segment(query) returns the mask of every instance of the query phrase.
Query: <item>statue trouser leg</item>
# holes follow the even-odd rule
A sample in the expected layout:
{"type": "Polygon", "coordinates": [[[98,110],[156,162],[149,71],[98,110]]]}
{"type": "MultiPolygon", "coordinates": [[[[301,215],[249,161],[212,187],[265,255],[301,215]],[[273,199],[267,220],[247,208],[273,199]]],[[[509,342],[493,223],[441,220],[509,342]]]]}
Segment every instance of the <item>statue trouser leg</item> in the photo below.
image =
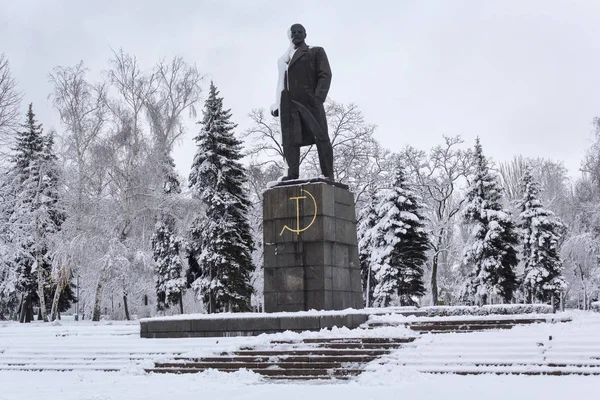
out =
{"type": "Polygon", "coordinates": [[[282,149],[284,150],[284,155],[286,162],[288,166],[288,170],[287,177],[290,179],[297,179],[299,176],[300,154],[300,146],[286,146],[282,149]]]}
{"type": "Polygon", "coordinates": [[[320,140],[316,142],[319,159],[321,171],[324,176],[334,181],[333,164],[333,153],[332,146],[330,140],[320,140]]]}

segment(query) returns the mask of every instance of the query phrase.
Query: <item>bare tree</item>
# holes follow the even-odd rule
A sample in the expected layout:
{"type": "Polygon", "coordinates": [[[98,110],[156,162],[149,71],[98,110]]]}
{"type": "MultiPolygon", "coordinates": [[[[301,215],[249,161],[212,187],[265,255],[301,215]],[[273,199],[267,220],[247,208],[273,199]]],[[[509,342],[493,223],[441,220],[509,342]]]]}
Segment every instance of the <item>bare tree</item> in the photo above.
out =
{"type": "MultiPolygon", "coordinates": [[[[368,187],[373,185],[378,186],[378,182],[393,169],[393,160],[390,152],[380,146],[374,136],[376,125],[367,123],[359,107],[355,103],[344,104],[329,99],[325,104],[330,138],[334,155],[334,174],[335,180],[348,185],[355,195],[355,201],[359,203],[368,187]]],[[[307,162],[303,169],[309,174],[318,175],[320,170],[316,151],[312,150],[307,156],[307,162]]]]}
{"type": "MultiPolygon", "coordinates": [[[[57,66],[49,75],[49,80],[53,87],[51,95],[54,107],[59,113],[62,126],[66,129],[62,139],[63,149],[62,153],[64,182],[67,190],[63,190],[63,198],[68,209],[69,217],[63,227],[63,237],[62,248],[57,253],[62,255],[58,264],[60,268],[53,271],[57,286],[51,313],[51,319],[56,318],[56,309],[60,291],[72,269],[78,274],[88,272],[80,270],[92,264],[95,257],[101,256],[89,250],[94,247],[88,244],[97,239],[98,225],[92,226],[93,216],[97,208],[97,196],[104,191],[97,187],[97,176],[103,172],[95,161],[94,152],[102,140],[102,134],[107,122],[108,110],[106,105],[107,87],[104,83],[97,85],[89,83],[86,78],[87,69],[81,61],[73,67],[57,66]],[[87,247],[89,251],[80,251],[87,247]]],[[[100,179],[105,182],[106,178],[100,179]]],[[[105,185],[100,183],[101,188],[105,185]]]]}
{"type": "MultiPolygon", "coordinates": [[[[356,202],[360,202],[361,197],[369,185],[379,180],[391,170],[393,162],[390,152],[380,146],[374,137],[376,126],[366,122],[362,113],[357,105],[352,103],[344,104],[328,99],[325,104],[329,133],[334,155],[334,176],[337,181],[347,184],[354,193],[356,202]]],[[[247,140],[247,154],[253,155],[253,160],[256,165],[262,165],[273,163],[282,168],[284,164],[280,125],[278,119],[267,117],[262,109],[252,111],[249,116],[254,124],[242,134],[247,140]]],[[[312,146],[302,147],[301,159],[303,175],[320,176],[320,169],[316,149],[312,146]]]]}
{"type": "Polygon", "coordinates": [[[174,144],[183,134],[182,116],[186,110],[191,118],[196,118],[196,106],[202,92],[201,85],[203,78],[196,66],[189,65],[180,57],[174,57],[169,64],[164,61],[158,63],[153,74],[156,82],[156,90],[144,99],[148,117],[156,146],[168,153],[173,149],[174,144]]]}
{"type": "MultiPolygon", "coordinates": [[[[274,164],[282,168],[284,164],[284,157],[283,148],[281,142],[281,130],[279,120],[269,115],[265,118],[265,113],[263,109],[254,109],[248,115],[252,122],[252,126],[241,134],[246,141],[246,154],[251,156],[255,165],[260,166],[267,164],[274,164]]],[[[304,147],[301,152],[301,162],[305,159],[309,151],[309,147],[304,147]]]]}
{"type": "Polygon", "coordinates": [[[594,233],[584,231],[571,235],[564,243],[561,250],[561,256],[564,261],[564,274],[569,283],[569,291],[571,296],[577,296],[578,306],[586,310],[588,309],[592,299],[600,293],[600,242],[594,233]]]}
{"type": "Polygon", "coordinates": [[[18,126],[20,114],[19,112],[22,98],[22,94],[17,88],[17,84],[15,80],[12,76],[8,59],[3,53],[0,53],[0,151],[4,153],[6,147],[10,147],[12,130],[18,126]]]}
{"type": "Polygon", "coordinates": [[[70,165],[74,165],[73,181],[68,183],[71,190],[67,193],[74,193],[75,197],[69,200],[76,217],[76,226],[80,225],[82,213],[88,203],[85,197],[91,195],[94,191],[89,189],[90,175],[89,161],[91,149],[99,140],[107,119],[106,94],[106,84],[92,85],[86,79],[87,69],[81,61],[73,67],[61,66],[54,68],[48,79],[53,86],[53,91],[51,95],[55,109],[59,112],[61,122],[66,131],[63,141],[65,148],[63,152],[63,157],[67,162],[67,170],[70,165]]]}
{"type": "Polygon", "coordinates": [[[399,155],[401,163],[406,166],[424,200],[430,207],[429,220],[432,237],[431,244],[433,253],[431,259],[431,282],[432,304],[437,306],[438,300],[438,271],[441,257],[443,260],[443,264],[447,266],[448,254],[454,235],[455,217],[461,209],[464,201],[458,197],[461,182],[465,184],[473,165],[473,160],[470,149],[463,150],[457,147],[464,142],[459,136],[453,137],[444,136],[444,144],[436,146],[430,150],[429,154],[409,146],[404,149],[399,155]]]}

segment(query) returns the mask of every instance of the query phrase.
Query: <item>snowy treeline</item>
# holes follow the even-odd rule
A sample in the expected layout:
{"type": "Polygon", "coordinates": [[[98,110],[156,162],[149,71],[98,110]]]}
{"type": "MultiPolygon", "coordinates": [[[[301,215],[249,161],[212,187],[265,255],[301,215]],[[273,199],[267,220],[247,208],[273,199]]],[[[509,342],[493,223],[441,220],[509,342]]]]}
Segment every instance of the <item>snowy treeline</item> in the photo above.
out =
{"type": "MultiPolygon", "coordinates": [[[[42,318],[52,320],[77,303],[84,318],[130,318],[169,313],[262,310],[262,190],[281,175],[283,161],[278,120],[259,109],[249,112],[250,129],[240,132],[235,124],[244,116],[232,115],[214,84],[208,84],[196,67],[177,57],[148,68],[142,67],[134,56],[118,50],[98,80],[92,80],[84,64],[55,67],[48,76],[53,89],[49,95],[61,125],[47,133],[35,116],[35,104],[24,109],[25,98],[11,74],[7,58],[0,55],[0,142],[2,150],[0,189],[0,318],[31,320],[35,311],[42,318]],[[177,172],[171,152],[188,127],[192,125],[197,154],[191,167],[180,166],[182,176],[177,172]]],[[[402,305],[469,305],[505,302],[564,303],[586,309],[600,294],[600,136],[582,160],[582,177],[572,180],[560,161],[515,157],[511,162],[496,164],[485,157],[485,142],[466,143],[459,137],[441,137],[441,144],[430,149],[405,148],[394,154],[375,139],[376,126],[366,121],[358,105],[327,100],[326,109],[335,160],[335,180],[347,184],[355,195],[359,224],[359,242],[365,300],[371,306],[402,305]]],[[[318,156],[313,148],[303,148],[302,176],[318,175],[318,156]]]]}

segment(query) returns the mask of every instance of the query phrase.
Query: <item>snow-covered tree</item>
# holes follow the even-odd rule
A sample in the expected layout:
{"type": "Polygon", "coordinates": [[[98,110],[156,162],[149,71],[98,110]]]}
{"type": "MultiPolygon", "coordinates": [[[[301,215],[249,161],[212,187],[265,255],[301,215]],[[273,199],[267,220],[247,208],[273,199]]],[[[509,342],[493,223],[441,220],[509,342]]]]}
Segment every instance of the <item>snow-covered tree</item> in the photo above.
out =
{"type": "Polygon", "coordinates": [[[223,99],[211,81],[209,95],[203,111],[202,129],[195,138],[197,148],[189,178],[189,185],[194,195],[202,201],[206,207],[206,217],[198,216],[192,226],[190,233],[190,248],[201,270],[201,276],[193,282],[192,286],[202,298],[209,312],[236,311],[249,311],[251,295],[253,291],[250,281],[251,275],[255,268],[251,258],[254,244],[248,219],[248,211],[250,204],[244,185],[247,181],[246,170],[239,161],[242,157],[240,141],[234,137],[235,124],[231,122],[231,111],[223,109],[223,99]]]}
{"type": "Polygon", "coordinates": [[[500,296],[506,303],[512,299],[517,283],[514,269],[518,263],[517,248],[519,241],[515,226],[509,213],[502,208],[501,197],[502,189],[496,176],[492,174],[488,162],[483,153],[479,139],[477,138],[474,151],[475,163],[475,172],[466,195],[466,203],[463,215],[463,221],[471,227],[471,242],[465,251],[463,261],[471,270],[468,286],[470,293],[483,303],[487,303],[490,295],[500,296]]]}
{"type": "Polygon", "coordinates": [[[30,103],[26,121],[16,135],[12,167],[8,174],[10,197],[8,222],[10,229],[7,240],[12,251],[8,261],[12,266],[16,279],[15,286],[22,296],[20,315],[20,322],[29,322],[32,318],[32,305],[38,301],[43,319],[47,321],[46,288],[50,284],[51,263],[49,252],[52,236],[58,232],[64,219],[64,214],[58,207],[58,169],[53,149],[53,135],[43,135],[42,125],[37,123],[30,103]]]}
{"type": "Polygon", "coordinates": [[[394,296],[398,296],[401,305],[417,305],[416,298],[423,295],[425,291],[423,283],[423,268],[427,260],[426,254],[429,249],[430,243],[421,210],[423,206],[417,196],[408,186],[403,171],[399,168],[396,172],[392,187],[384,193],[376,207],[377,220],[371,239],[372,246],[371,262],[376,284],[374,290],[374,306],[384,307],[390,305],[394,296]]]}
{"type": "Polygon", "coordinates": [[[180,256],[182,239],[175,235],[174,228],[175,222],[173,218],[163,218],[163,220],[157,222],[155,232],[152,238],[153,257],[155,262],[155,271],[157,302],[157,310],[164,310],[172,305],[179,304],[180,309],[180,313],[183,313],[183,306],[182,299],[186,284],[185,278],[182,277],[182,261],[180,256]]]}
{"type": "Polygon", "coordinates": [[[366,307],[372,306],[373,301],[374,290],[376,282],[372,268],[372,253],[375,230],[375,225],[377,224],[378,218],[376,211],[377,198],[375,190],[371,188],[368,192],[363,207],[359,213],[357,230],[359,254],[359,258],[361,269],[361,274],[363,290],[363,298],[366,307]]]}
{"type": "Polygon", "coordinates": [[[527,297],[530,302],[537,300],[547,302],[554,298],[558,299],[558,293],[566,286],[562,273],[562,262],[559,251],[559,242],[566,226],[555,216],[553,212],[545,209],[539,197],[539,185],[534,179],[530,168],[526,168],[522,178],[522,187],[523,197],[519,203],[520,217],[521,241],[522,245],[521,260],[524,265],[524,270],[522,284],[527,297]]]}
{"type": "Polygon", "coordinates": [[[442,275],[442,280],[449,275],[456,276],[456,272],[450,271],[452,260],[450,256],[458,238],[454,235],[458,217],[464,202],[457,194],[472,169],[472,158],[471,150],[458,148],[464,143],[460,136],[452,137],[444,137],[444,144],[433,147],[428,154],[409,146],[404,149],[400,155],[400,159],[407,168],[423,201],[430,206],[426,210],[428,229],[431,233],[431,277],[430,284],[432,305],[438,305],[438,293],[444,290],[448,291],[449,287],[438,288],[438,275],[442,275]]]}

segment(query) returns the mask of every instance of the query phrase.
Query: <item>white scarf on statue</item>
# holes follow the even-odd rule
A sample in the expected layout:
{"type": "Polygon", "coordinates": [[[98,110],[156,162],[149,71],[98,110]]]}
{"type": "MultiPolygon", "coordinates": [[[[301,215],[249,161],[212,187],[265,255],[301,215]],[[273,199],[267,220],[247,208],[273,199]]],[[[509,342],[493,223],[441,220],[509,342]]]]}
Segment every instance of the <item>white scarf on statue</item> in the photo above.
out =
{"type": "Polygon", "coordinates": [[[289,63],[297,49],[294,46],[291,40],[291,29],[288,29],[287,34],[290,44],[288,48],[282,56],[278,60],[278,69],[279,77],[276,90],[276,99],[275,103],[271,107],[271,111],[279,110],[280,106],[281,98],[281,93],[284,89],[285,85],[285,78],[289,63]]]}

